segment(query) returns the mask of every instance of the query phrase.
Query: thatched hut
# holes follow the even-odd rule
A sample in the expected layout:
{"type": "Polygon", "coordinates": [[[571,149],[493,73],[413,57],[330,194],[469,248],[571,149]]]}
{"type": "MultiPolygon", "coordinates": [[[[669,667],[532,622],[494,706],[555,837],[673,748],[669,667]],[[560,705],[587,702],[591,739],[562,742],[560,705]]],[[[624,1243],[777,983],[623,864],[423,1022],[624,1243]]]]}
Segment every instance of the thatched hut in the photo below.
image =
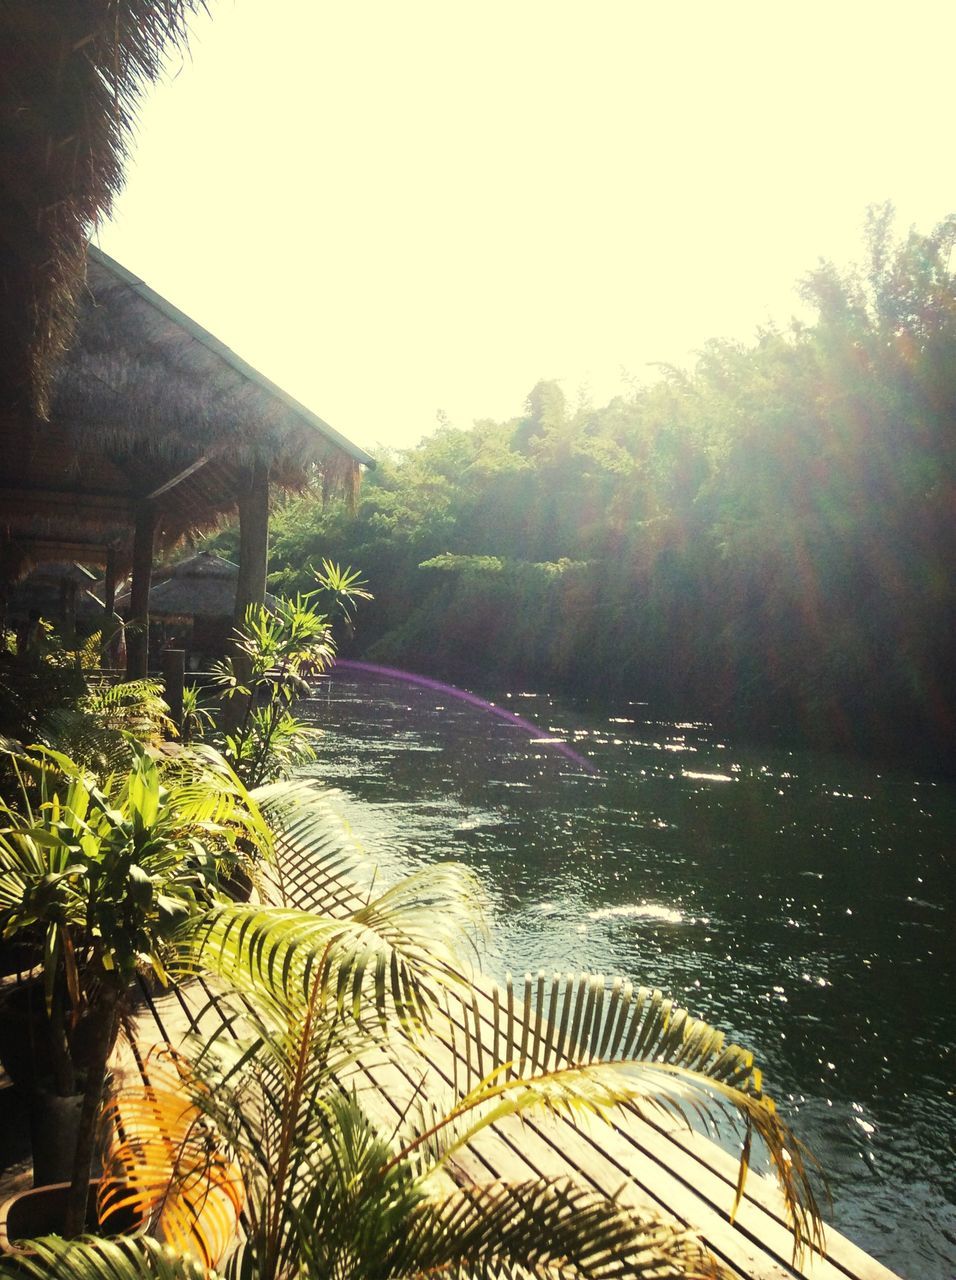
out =
{"type": "Polygon", "coordinates": [[[188,16],[205,7],[204,0],[42,0],[5,0],[0,6],[0,431],[14,430],[25,415],[47,416],[53,366],[70,340],[75,300],[82,281],[87,240],[98,219],[107,213],[119,188],[141,90],[160,75],[168,48],[185,45],[188,16]]]}
{"type": "Polygon", "coordinates": [[[44,562],[25,577],[10,594],[8,602],[9,621],[19,635],[28,620],[38,615],[54,623],[66,641],[73,640],[81,614],[91,618],[96,610],[96,626],[102,626],[103,605],[90,593],[96,582],[94,574],[82,565],[68,562],[44,562]]]}
{"type": "MultiPolygon", "coordinates": [[[[208,669],[212,662],[224,656],[234,623],[234,607],[239,566],[209,551],[203,551],[157,573],[150,594],[150,619],[155,649],[167,642],[185,650],[187,669],[208,669]]],[[[117,595],[115,607],[120,615],[126,615],[130,604],[129,591],[117,595]]],[[[273,597],[266,593],[265,603],[274,604],[273,597]]]]}
{"type": "MultiPolygon", "coordinates": [[[[114,585],[121,567],[132,567],[131,619],[146,623],[154,546],[170,547],[185,534],[205,529],[238,510],[241,536],[235,612],[265,594],[269,482],[286,490],[311,485],[355,489],[361,465],[375,465],[371,457],[241,359],[215,337],[102,252],[91,247],[75,342],[56,372],[49,423],[30,422],[18,436],[0,436],[0,493],[5,511],[0,524],[0,577],[15,578],[33,562],[68,559],[106,566],[104,609],[112,613],[114,585]]],[[[129,673],[142,674],[146,667],[145,625],[130,634],[129,673]]]]}

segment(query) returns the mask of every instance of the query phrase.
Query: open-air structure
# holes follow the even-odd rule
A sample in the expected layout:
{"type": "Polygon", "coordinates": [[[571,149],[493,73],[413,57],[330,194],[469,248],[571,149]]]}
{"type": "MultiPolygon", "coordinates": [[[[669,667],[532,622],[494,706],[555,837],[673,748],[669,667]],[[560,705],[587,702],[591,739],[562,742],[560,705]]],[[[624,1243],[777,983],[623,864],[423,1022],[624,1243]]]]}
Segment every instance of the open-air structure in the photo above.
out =
{"type": "MultiPolygon", "coordinates": [[[[133,568],[133,617],[145,620],[152,553],[238,509],[243,528],[238,603],[262,597],[269,484],[295,489],[318,477],[325,486],[356,483],[359,466],[372,460],[118,264],[87,243],[120,187],[141,92],[161,74],[170,50],[185,46],[191,15],[205,8],[203,0],[127,0],[114,4],[78,4],[73,0],[9,0],[0,7],[0,591],[37,563],[60,561],[102,566],[106,573],[105,610],[112,612],[111,586],[123,569],[133,568]]],[[[145,627],[130,632],[129,671],[139,674],[146,668],[145,627]]]]}
{"type": "MultiPolygon", "coordinates": [[[[173,640],[185,651],[187,669],[206,668],[227,652],[235,617],[235,603],[239,569],[237,565],[210,551],[202,551],[155,573],[150,596],[151,628],[159,630],[165,643],[173,640]]],[[[130,604],[130,593],[122,592],[116,598],[115,607],[118,615],[125,616],[130,604]]],[[[264,601],[270,608],[276,601],[267,592],[264,601]]]]}
{"type": "Polygon", "coordinates": [[[62,362],[53,381],[49,421],[31,417],[0,437],[0,578],[11,581],[42,560],[68,560],[104,567],[104,611],[112,616],[118,574],[132,570],[128,671],[131,676],[146,674],[148,602],[154,554],[238,511],[241,543],[235,610],[238,616],[248,603],[264,599],[270,486],[294,491],[314,482],[326,489],[355,490],[362,465],[374,465],[371,457],[241,359],[215,337],[102,252],[91,246],[74,344],[62,362]]]}

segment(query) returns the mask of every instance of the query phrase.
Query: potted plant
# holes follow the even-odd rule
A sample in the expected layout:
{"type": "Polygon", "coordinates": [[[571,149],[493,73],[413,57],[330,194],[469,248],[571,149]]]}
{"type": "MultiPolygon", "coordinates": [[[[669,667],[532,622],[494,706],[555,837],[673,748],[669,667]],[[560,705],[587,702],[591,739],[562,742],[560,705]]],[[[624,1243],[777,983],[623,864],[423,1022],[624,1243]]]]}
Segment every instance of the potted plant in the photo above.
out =
{"type": "MultiPolygon", "coordinates": [[[[94,1150],[96,1123],[110,1058],[134,976],[145,971],[164,983],[170,941],[183,919],[209,904],[216,885],[219,861],[232,859],[237,843],[268,849],[270,836],[255,805],[223,761],[207,750],[178,758],[163,768],[143,750],[135,750],[131,767],[100,782],[68,757],[52,750],[38,749],[11,760],[20,785],[14,802],[0,799],[0,932],[8,939],[40,930],[43,936],[41,1013],[52,1057],[47,1096],[37,1098],[41,1105],[75,1112],[74,1138],[70,1143],[70,1185],[64,1229],[68,1235],[82,1229],[94,1150]]],[[[62,1116],[53,1125],[63,1134],[62,1116]]]]}

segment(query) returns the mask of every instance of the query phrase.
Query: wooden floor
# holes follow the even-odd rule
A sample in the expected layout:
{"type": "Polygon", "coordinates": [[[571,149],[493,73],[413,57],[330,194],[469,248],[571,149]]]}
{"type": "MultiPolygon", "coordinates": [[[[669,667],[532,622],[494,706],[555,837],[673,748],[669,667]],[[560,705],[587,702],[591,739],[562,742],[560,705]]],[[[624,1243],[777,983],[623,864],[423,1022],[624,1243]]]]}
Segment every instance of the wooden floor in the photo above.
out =
{"type": "MultiPolygon", "coordinates": [[[[456,1158],[449,1171],[456,1182],[570,1175],[606,1194],[618,1194],[624,1202],[661,1212],[693,1228],[732,1274],[750,1280],[790,1280],[801,1276],[817,1280],[899,1280],[895,1275],[833,1230],[826,1231],[826,1258],[808,1257],[798,1266],[792,1261],[792,1240],[775,1184],[751,1172],[745,1197],[732,1224],[729,1216],[735,1193],[737,1162],[710,1139],[675,1125],[657,1124],[627,1112],[612,1123],[596,1120],[583,1129],[562,1121],[504,1121],[482,1135],[456,1158]]],[[[457,1079],[464,1074],[463,1037],[453,1027],[430,1038],[425,1056],[397,1051],[370,1054],[356,1069],[355,1083],[369,1112],[381,1119],[396,1123],[417,1091],[432,1099],[453,1096],[457,1079]]],[[[282,851],[284,897],[289,904],[308,909],[319,900],[327,911],[331,900],[344,915],[356,905],[353,889],[343,883],[316,882],[315,870],[306,857],[287,845],[282,851]]],[[[202,993],[175,991],[150,999],[138,1026],[142,1042],[157,1038],[175,1043],[194,1022],[194,1010],[202,1001],[202,993]]],[[[485,979],[478,988],[475,1006],[482,1025],[482,1047],[490,1062],[492,1036],[495,1032],[492,985],[485,979]]]]}

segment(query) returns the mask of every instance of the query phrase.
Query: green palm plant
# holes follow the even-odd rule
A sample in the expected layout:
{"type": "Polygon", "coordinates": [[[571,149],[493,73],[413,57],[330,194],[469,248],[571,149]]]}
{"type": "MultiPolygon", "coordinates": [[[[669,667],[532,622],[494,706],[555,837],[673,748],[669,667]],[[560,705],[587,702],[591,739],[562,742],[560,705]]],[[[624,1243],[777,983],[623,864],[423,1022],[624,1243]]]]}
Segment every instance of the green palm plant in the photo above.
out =
{"type": "Polygon", "coordinates": [[[129,765],[135,743],[157,743],[175,734],[175,728],[169,717],[161,681],[145,679],[116,683],[98,679],[87,670],[85,677],[86,688],[74,703],[52,709],[37,728],[37,739],[91,770],[101,773],[118,771],[129,765]]]}
{"type": "Polygon", "coordinates": [[[133,750],[131,740],[155,744],[175,734],[160,681],[144,679],[113,684],[99,673],[102,635],[97,631],[76,648],[66,647],[47,622],[39,621],[36,648],[20,655],[0,653],[0,731],[19,743],[36,742],[58,750],[89,769],[105,774],[128,767],[133,750]]]}
{"type": "Polygon", "coordinates": [[[195,740],[200,740],[215,726],[215,719],[210,709],[203,704],[200,689],[196,685],[184,687],[182,694],[181,740],[185,745],[195,740]]]}
{"type": "Polygon", "coordinates": [[[295,767],[314,760],[314,743],[319,734],[293,713],[294,702],[309,691],[309,679],[330,669],[337,651],[332,626],[340,618],[351,631],[356,602],[373,599],[358,571],[324,560],[321,573],[312,569],[316,589],[288,599],[278,598],[272,605],[250,604],[232,639],[232,653],[214,668],[224,703],[222,748],[226,757],[246,783],[253,787],[290,775],[295,767]]]}
{"type": "Polygon", "coordinates": [[[298,596],[291,600],[278,600],[273,607],[250,604],[242,623],[234,632],[232,653],[214,668],[225,704],[224,719],[227,727],[222,739],[222,750],[239,775],[252,787],[286,775],[293,766],[314,759],[312,743],[317,734],[293,715],[292,704],[308,690],[305,675],[329,669],[335,653],[328,619],[313,608],[308,597],[298,596]]]}
{"type": "Polygon", "coordinates": [[[358,601],[370,601],[374,599],[366,580],[361,577],[361,571],[348,566],[343,569],[338,563],[323,557],[321,572],[310,565],[309,569],[317,584],[315,594],[322,603],[330,617],[342,619],[348,632],[353,628],[355,608],[358,601]]]}
{"type": "Polygon", "coordinates": [[[100,782],[67,755],[37,747],[32,754],[12,758],[20,789],[14,801],[0,800],[0,928],[4,937],[43,935],[44,1006],[49,1027],[57,1093],[76,1093],[81,1065],[85,1072],[67,1225],[68,1231],[78,1231],[85,1209],[96,1123],[109,1058],[121,1023],[125,998],[135,974],[146,969],[165,982],[167,957],[181,921],[208,905],[217,880],[217,861],[234,859],[239,841],[271,851],[271,837],[254,802],[221,759],[208,750],[179,757],[164,770],[142,750],[135,753],[131,767],[100,782]],[[85,1030],[83,1062],[78,1061],[81,1027],[85,1030]]]}

